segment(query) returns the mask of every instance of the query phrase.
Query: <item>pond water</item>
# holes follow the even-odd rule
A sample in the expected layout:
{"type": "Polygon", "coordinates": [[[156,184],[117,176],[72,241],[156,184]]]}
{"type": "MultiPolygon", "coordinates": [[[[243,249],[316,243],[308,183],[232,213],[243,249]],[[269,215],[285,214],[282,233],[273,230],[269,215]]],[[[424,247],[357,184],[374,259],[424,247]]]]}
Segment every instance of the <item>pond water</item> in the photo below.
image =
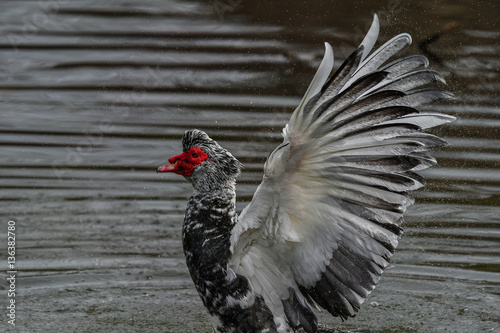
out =
{"type": "Polygon", "coordinates": [[[321,313],[323,324],[346,329],[369,328],[382,332],[500,332],[500,55],[497,1],[422,1],[407,3],[399,0],[333,3],[326,1],[294,1],[279,3],[246,0],[182,1],[25,0],[0,2],[0,142],[1,276],[7,276],[7,221],[16,221],[16,327],[7,324],[8,284],[0,286],[1,332],[211,332],[206,313],[195,291],[185,265],[181,247],[181,223],[191,187],[180,176],[155,174],[155,169],[181,150],[180,137],[187,128],[201,128],[231,151],[246,166],[238,184],[238,209],[242,209],[261,180],[262,165],[269,151],[279,142],[281,129],[301,97],[322,57],[324,40],[333,44],[337,66],[357,46],[376,11],[381,19],[381,42],[404,30],[413,36],[414,43],[405,53],[426,52],[433,68],[443,73],[457,100],[424,107],[456,116],[459,120],[433,131],[451,144],[435,153],[440,165],[424,173],[428,180],[426,188],[415,193],[416,203],[407,213],[403,238],[377,289],[368,298],[357,317],[344,322],[321,313]],[[424,49],[418,44],[440,32],[440,38],[424,49]]]}

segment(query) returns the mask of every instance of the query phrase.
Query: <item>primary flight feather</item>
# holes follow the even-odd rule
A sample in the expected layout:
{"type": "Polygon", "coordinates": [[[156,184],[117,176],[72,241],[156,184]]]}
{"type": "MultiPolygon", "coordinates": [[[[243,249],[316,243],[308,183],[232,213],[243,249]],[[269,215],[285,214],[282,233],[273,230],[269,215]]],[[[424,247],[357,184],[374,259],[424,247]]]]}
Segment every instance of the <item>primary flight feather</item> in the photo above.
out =
{"type": "Polygon", "coordinates": [[[314,309],[320,307],[343,319],[354,316],[379,279],[398,243],[403,215],[413,200],[410,192],[424,186],[424,180],[417,172],[436,164],[435,159],[427,154],[429,150],[445,145],[445,141],[422,130],[453,121],[453,117],[438,113],[418,112],[416,106],[453,96],[442,89],[420,87],[436,82],[445,82],[438,72],[426,69],[428,63],[426,57],[415,55],[389,61],[391,57],[412,41],[408,34],[399,34],[371,53],[380,29],[377,16],[361,45],[333,74],[333,50],[327,42],[325,55],[306,93],[283,130],[283,142],[271,152],[265,164],[263,180],[249,204],[238,217],[235,208],[235,181],[242,166],[233,155],[200,130],[187,130],[182,137],[183,152],[170,158],[168,164],[159,168],[157,172],[173,172],[183,176],[193,184],[194,191],[188,202],[183,228],[183,246],[187,264],[197,290],[210,316],[214,330],[219,333],[320,332],[314,309]]]}

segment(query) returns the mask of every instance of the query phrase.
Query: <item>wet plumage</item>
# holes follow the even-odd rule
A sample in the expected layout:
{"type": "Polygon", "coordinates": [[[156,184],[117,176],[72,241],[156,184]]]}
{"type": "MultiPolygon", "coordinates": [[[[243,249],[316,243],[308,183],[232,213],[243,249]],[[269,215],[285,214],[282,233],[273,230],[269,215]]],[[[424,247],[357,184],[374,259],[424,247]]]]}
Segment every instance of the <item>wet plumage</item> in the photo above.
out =
{"type": "Polygon", "coordinates": [[[320,332],[314,310],[318,306],[343,319],[355,316],[361,305],[377,283],[397,245],[404,211],[414,202],[410,192],[424,186],[424,179],[417,172],[436,164],[435,159],[427,154],[429,150],[445,145],[444,140],[422,131],[454,120],[450,116],[416,110],[419,105],[451,97],[450,93],[437,88],[420,88],[435,82],[445,82],[438,72],[427,69],[427,59],[417,54],[390,61],[391,57],[412,41],[408,34],[398,35],[370,54],[378,35],[378,20],[376,15],[372,26],[361,44],[336,72],[332,74],[333,54],[330,44],[325,44],[326,50],[323,60],[304,97],[283,130],[283,142],[271,152],[265,164],[263,180],[250,203],[238,216],[235,210],[235,182],[242,166],[234,156],[200,130],[186,131],[182,139],[183,152],[169,159],[170,164],[158,168],[159,172],[174,172],[184,176],[193,184],[194,191],[189,200],[183,227],[183,245],[187,264],[198,292],[210,315],[215,332],[320,332]]]}

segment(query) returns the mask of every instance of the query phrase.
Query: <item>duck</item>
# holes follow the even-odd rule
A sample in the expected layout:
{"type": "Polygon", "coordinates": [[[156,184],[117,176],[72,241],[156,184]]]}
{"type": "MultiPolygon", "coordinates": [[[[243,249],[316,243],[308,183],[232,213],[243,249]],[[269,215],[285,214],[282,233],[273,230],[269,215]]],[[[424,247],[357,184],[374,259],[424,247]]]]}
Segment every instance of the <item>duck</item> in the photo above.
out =
{"type": "Polygon", "coordinates": [[[182,229],[182,243],[187,266],[196,289],[208,313],[214,333],[294,333],[341,332],[318,324],[317,310],[323,310],[344,320],[355,316],[363,303],[375,287],[395,250],[403,231],[402,225],[404,212],[415,202],[411,193],[425,185],[425,179],[418,172],[437,164],[428,151],[447,145],[446,141],[425,131],[455,120],[452,116],[436,112],[420,111],[419,106],[440,100],[453,99],[452,93],[435,86],[446,82],[438,72],[428,68],[429,62],[423,55],[416,54],[393,59],[396,54],[411,43],[411,36],[405,32],[397,35],[372,52],[380,31],[378,18],[375,14],[371,27],[357,49],[335,71],[332,47],[325,42],[325,54],[307,90],[282,131],[283,142],[271,151],[264,165],[262,181],[256,190],[250,203],[238,214],[236,207],[236,180],[242,169],[242,164],[229,152],[203,131],[196,129],[187,130],[182,137],[182,152],[169,158],[168,163],[158,168],[157,172],[179,174],[192,184],[193,192],[188,201],[182,229]]]}

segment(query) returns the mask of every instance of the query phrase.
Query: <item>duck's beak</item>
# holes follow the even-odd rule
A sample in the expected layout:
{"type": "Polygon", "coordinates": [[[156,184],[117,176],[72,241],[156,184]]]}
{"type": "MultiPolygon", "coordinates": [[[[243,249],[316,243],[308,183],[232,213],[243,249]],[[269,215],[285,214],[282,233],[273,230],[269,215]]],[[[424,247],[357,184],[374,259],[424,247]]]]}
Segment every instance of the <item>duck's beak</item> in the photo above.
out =
{"type": "Polygon", "coordinates": [[[177,170],[176,165],[171,163],[160,167],[157,169],[157,173],[160,172],[173,172],[177,170]]]}

